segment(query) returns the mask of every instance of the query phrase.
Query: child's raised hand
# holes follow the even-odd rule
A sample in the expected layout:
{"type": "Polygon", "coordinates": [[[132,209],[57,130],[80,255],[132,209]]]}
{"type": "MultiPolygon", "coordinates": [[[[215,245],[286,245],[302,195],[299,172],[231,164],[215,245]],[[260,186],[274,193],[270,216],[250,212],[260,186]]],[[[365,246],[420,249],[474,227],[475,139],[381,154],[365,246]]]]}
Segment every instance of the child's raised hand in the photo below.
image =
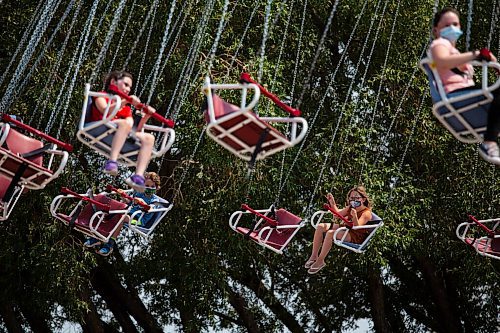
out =
{"type": "Polygon", "coordinates": [[[131,98],[131,104],[134,106],[136,106],[140,104],[141,103],[140,99],[137,96],[133,95],[128,96],[131,98]]]}
{"type": "Polygon", "coordinates": [[[326,198],[330,206],[332,207],[336,206],[336,205],[333,195],[330,193],[329,192],[326,196],[326,198]]]}
{"type": "Polygon", "coordinates": [[[134,198],[134,203],[139,204],[146,204],[145,201],[139,198],[134,198]]]}

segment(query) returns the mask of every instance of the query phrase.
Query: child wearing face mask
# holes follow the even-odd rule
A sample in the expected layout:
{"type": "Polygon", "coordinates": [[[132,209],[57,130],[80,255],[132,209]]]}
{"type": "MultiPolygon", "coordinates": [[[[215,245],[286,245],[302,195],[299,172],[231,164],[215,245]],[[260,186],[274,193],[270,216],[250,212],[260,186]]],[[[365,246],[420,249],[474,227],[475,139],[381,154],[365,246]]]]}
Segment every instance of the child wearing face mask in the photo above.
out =
{"type": "MultiPolygon", "coordinates": [[[[160,188],[161,184],[160,176],[153,172],[145,172],[145,188],[144,192],[140,192],[134,191],[131,195],[134,199],[131,207],[128,212],[128,216],[124,221],[124,223],[128,223],[147,228],[152,221],[155,213],[143,213],[145,214],[138,213],[134,215],[134,219],[129,220],[129,217],[132,217],[134,213],[141,210],[141,206],[139,203],[148,205],[154,208],[156,202],[161,202],[160,198],[156,195],[156,191],[160,188]]],[[[87,248],[94,248],[100,246],[100,247],[97,253],[103,256],[107,256],[111,254],[116,243],[116,240],[122,229],[122,224],[112,236],[109,242],[104,244],[98,239],[92,237],[88,238],[84,245],[87,248]]],[[[124,193],[124,190],[119,189],[117,193],[124,193]]]]}
{"type": "MultiPolygon", "coordinates": [[[[473,76],[474,72],[472,66],[468,63],[474,60],[497,62],[496,58],[488,49],[484,49],[461,53],[456,48],[456,42],[463,33],[460,28],[459,13],[455,9],[446,7],[435,15],[433,22],[433,33],[435,37],[430,46],[430,53],[443,84],[446,93],[481,89],[481,86],[474,85],[473,76]]],[[[479,154],[486,160],[495,164],[500,165],[500,154],[497,140],[500,129],[500,90],[493,91],[494,98],[490,106],[488,114],[487,127],[483,142],[479,147],[479,154]]]]}
{"type": "MultiPolygon", "coordinates": [[[[362,226],[371,220],[372,216],[371,207],[371,202],[363,186],[358,186],[353,188],[348,192],[347,199],[347,203],[345,207],[339,210],[332,194],[328,193],[326,197],[329,205],[332,209],[352,222],[354,226],[362,226]]],[[[314,234],[312,254],[304,266],[310,274],[314,274],[318,272],[326,265],[324,261],[332,246],[333,238],[335,231],[342,225],[335,223],[320,223],[317,227],[314,234]]],[[[350,230],[346,236],[345,241],[359,244],[363,242],[371,231],[368,229],[363,229],[359,230],[350,230]]],[[[340,232],[337,239],[341,239],[344,234],[340,232]]]]}

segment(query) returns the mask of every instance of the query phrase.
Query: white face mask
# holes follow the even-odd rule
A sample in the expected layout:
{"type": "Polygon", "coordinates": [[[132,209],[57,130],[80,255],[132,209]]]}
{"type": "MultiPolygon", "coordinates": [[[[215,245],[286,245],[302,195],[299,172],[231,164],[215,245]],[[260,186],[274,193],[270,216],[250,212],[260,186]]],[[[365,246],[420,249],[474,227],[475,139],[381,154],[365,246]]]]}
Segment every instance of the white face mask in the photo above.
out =
{"type": "Polygon", "coordinates": [[[451,25],[449,26],[444,28],[440,30],[440,37],[444,38],[450,41],[451,42],[455,42],[463,33],[461,29],[455,26],[451,25]]]}
{"type": "Polygon", "coordinates": [[[359,201],[355,200],[351,201],[350,200],[350,204],[351,208],[357,208],[361,206],[363,204],[359,201]]]}

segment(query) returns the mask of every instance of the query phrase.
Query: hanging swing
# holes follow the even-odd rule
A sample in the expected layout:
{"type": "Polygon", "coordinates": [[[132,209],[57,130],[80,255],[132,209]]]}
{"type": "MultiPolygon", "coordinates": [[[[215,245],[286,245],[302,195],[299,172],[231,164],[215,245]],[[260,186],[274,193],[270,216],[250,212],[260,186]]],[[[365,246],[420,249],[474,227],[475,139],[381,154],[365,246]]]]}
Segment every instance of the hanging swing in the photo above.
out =
{"type": "Polygon", "coordinates": [[[311,219],[312,226],[316,229],[323,219],[326,214],[331,214],[343,221],[344,225],[338,228],[334,233],[333,238],[335,245],[345,248],[357,253],[361,253],[365,252],[371,240],[381,226],[383,226],[383,220],[373,212],[370,220],[365,225],[359,226],[354,226],[353,223],[337,212],[333,210],[331,206],[326,204],[323,206],[325,210],[321,210],[314,213],[311,219]],[[349,242],[345,240],[348,234],[352,230],[369,230],[369,233],[361,244],[349,242]]]}
{"type": "Polygon", "coordinates": [[[207,76],[203,89],[206,98],[206,108],[203,113],[208,124],[206,132],[213,140],[240,158],[253,164],[256,160],[260,160],[275,153],[294,146],[304,138],[308,128],[306,120],[300,116],[300,111],[292,108],[281,101],[274,95],[252,79],[249,74],[243,73],[240,78],[241,84],[212,84],[207,76]],[[261,94],[270,99],[276,106],[289,113],[290,117],[261,117],[251,111],[257,104],[261,94]],[[214,92],[218,90],[241,90],[241,101],[239,106],[226,102],[214,92]],[[291,125],[290,136],[285,135],[269,123],[283,123],[291,125]],[[247,105],[247,95],[249,90],[253,91],[252,100],[247,105]]]}
{"type": "Polygon", "coordinates": [[[157,195],[148,207],[142,207],[145,209],[139,209],[132,212],[133,203],[134,201],[133,190],[125,190],[120,193],[117,188],[108,185],[107,190],[118,194],[123,198],[130,202],[127,213],[130,221],[127,225],[129,229],[143,237],[148,238],[152,235],[156,227],[159,223],[172,208],[173,204],[157,195]]]}
{"type": "MultiPolygon", "coordinates": [[[[116,125],[112,120],[119,111],[121,104],[121,98],[131,102],[131,97],[119,91],[114,85],[110,85],[109,93],[95,92],[90,90],[90,84],[86,84],[85,89],[84,101],[77,136],[80,141],[94,150],[110,159],[111,147],[114,135],[117,129],[116,125]],[[103,97],[107,99],[107,105],[102,120],[89,122],[93,106],[93,97],[103,97]],[[111,102],[115,102],[115,107],[110,111],[111,102]]],[[[171,119],[167,119],[156,113],[154,113],[150,116],[168,127],[163,127],[145,124],[142,129],[154,135],[158,139],[161,135],[161,140],[159,146],[153,147],[152,154],[152,159],[161,156],[169,150],[175,139],[174,124],[171,119]]],[[[132,166],[136,164],[137,159],[141,145],[140,141],[133,133],[129,133],[129,135],[119,154],[118,162],[128,166],[132,166]]],[[[141,111],[148,112],[148,106],[141,103],[138,107],[141,111]]]]}
{"type": "Polygon", "coordinates": [[[500,87],[500,78],[493,85],[488,85],[488,68],[500,71],[500,64],[491,62],[481,61],[473,61],[469,63],[474,66],[481,66],[482,72],[481,89],[446,93],[441,79],[439,75],[435,64],[429,53],[428,57],[421,60],[420,65],[427,75],[429,81],[432,100],[433,102],[433,114],[448,130],[455,138],[464,143],[478,143],[483,141],[483,135],[486,130],[488,110],[493,98],[492,92],[500,87]]]}
{"type": "Polygon", "coordinates": [[[54,179],[57,178],[64,168],[68,159],[68,152],[72,152],[72,146],[62,142],[15,119],[8,115],[3,115],[0,124],[0,174],[11,181],[9,186],[23,186],[27,189],[34,190],[38,190],[43,188],[54,179]],[[36,139],[32,136],[35,136],[41,140],[36,139]],[[23,134],[23,132],[31,136],[23,134]]]}
{"type": "Polygon", "coordinates": [[[500,218],[484,220],[477,220],[474,216],[469,215],[470,222],[466,222],[462,223],[457,227],[456,232],[457,237],[465,243],[472,247],[480,255],[496,259],[500,259],[500,218]]]}
{"type": "Polygon", "coordinates": [[[304,226],[305,221],[301,218],[281,208],[277,210],[272,206],[266,210],[255,210],[251,208],[246,204],[242,204],[242,211],[237,211],[232,214],[229,220],[229,224],[232,229],[258,244],[275,252],[281,254],[286,247],[293,238],[300,228],[304,226]],[[253,226],[249,228],[240,226],[241,219],[246,217],[253,218],[253,226]]]}

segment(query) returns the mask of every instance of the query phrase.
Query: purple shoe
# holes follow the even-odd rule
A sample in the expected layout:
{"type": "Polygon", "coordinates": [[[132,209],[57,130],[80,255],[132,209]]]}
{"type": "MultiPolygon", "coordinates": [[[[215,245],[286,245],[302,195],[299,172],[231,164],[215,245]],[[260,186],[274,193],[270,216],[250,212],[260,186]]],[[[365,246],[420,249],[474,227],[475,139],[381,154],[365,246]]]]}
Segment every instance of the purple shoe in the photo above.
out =
{"type": "Polygon", "coordinates": [[[103,169],[103,171],[106,175],[107,174],[114,176],[117,176],[118,172],[118,165],[116,161],[108,160],[105,165],[103,169]]]}
{"type": "Polygon", "coordinates": [[[136,191],[142,193],[145,191],[145,179],[143,176],[136,174],[127,179],[126,182],[128,185],[136,191]]]}

